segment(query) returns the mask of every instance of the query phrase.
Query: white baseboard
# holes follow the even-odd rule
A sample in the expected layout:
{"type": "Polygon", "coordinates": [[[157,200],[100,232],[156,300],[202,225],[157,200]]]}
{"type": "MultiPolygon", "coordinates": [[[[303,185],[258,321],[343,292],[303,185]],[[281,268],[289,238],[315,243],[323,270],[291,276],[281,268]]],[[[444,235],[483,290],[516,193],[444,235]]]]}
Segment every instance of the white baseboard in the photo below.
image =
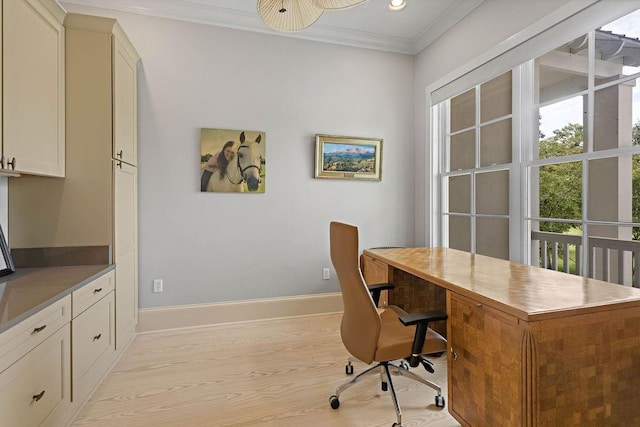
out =
{"type": "Polygon", "coordinates": [[[261,320],[308,315],[343,312],[343,304],[340,292],[310,295],[238,301],[219,303],[173,306],[139,310],[137,332],[141,333],[172,329],[196,327],[227,323],[261,320]]]}

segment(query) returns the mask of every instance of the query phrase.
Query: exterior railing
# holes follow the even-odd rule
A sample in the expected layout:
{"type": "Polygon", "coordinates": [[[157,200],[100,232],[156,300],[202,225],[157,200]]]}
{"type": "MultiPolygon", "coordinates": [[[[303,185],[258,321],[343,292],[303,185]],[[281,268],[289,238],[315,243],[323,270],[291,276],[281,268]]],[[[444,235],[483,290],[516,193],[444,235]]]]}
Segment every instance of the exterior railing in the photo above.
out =
{"type": "Polygon", "coordinates": [[[532,231],[532,243],[539,242],[539,266],[544,268],[576,274],[582,274],[581,261],[582,237],[580,236],[549,232],[532,231]],[[575,260],[570,259],[571,247],[573,247],[575,252],[575,260]],[[561,271],[559,268],[559,253],[563,261],[561,271]],[[575,270],[570,272],[570,266],[572,260],[575,264],[575,270]]]}
{"type": "Polygon", "coordinates": [[[588,244],[589,267],[590,277],[600,278],[610,282],[614,281],[620,284],[632,284],[633,287],[640,287],[640,274],[638,274],[637,268],[640,264],[640,241],[597,237],[589,237],[588,244]],[[612,269],[616,272],[617,278],[612,278],[612,269]],[[616,256],[612,258],[612,251],[617,251],[616,256]],[[600,256],[601,261],[597,260],[600,256]],[[600,265],[601,270],[597,269],[600,265]]]}
{"type": "MultiPolygon", "coordinates": [[[[640,275],[637,269],[640,264],[640,241],[589,236],[588,241],[588,273],[589,277],[616,283],[640,288],[640,275]]],[[[533,253],[539,255],[538,266],[559,271],[581,275],[585,274],[582,264],[582,236],[567,235],[559,233],[532,231],[532,243],[533,253]],[[575,256],[571,257],[572,247],[575,256]],[[558,261],[562,259],[562,267],[558,261]],[[575,267],[571,268],[572,262],[575,267]]]]}

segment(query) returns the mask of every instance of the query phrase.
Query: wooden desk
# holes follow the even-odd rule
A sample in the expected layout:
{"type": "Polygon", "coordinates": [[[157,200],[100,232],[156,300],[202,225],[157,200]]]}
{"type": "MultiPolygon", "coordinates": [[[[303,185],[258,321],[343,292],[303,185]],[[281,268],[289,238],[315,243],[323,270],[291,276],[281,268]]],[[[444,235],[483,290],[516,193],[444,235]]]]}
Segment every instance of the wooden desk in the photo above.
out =
{"type": "Polygon", "coordinates": [[[640,403],[637,398],[640,388],[640,290],[628,287],[445,248],[365,249],[363,264],[373,261],[386,266],[390,282],[403,273],[415,276],[416,280],[396,284],[396,289],[389,296],[390,303],[405,306],[412,304],[395,296],[409,297],[423,286],[442,289],[446,298],[448,350],[448,410],[464,426],[640,426],[640,403]]]}

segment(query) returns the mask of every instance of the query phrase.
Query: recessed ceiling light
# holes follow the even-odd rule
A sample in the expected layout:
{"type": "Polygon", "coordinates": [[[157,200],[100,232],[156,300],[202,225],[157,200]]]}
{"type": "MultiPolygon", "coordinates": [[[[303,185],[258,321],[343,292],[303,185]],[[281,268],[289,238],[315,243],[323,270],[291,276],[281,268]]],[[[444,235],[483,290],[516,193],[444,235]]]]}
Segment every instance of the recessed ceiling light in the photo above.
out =
{"type": "Polygon", "coordinates": [[[388,6],[390,10],[394,11],[398,11],[403,9],[406,5],[406,0],[390,0],[388,6]]]}

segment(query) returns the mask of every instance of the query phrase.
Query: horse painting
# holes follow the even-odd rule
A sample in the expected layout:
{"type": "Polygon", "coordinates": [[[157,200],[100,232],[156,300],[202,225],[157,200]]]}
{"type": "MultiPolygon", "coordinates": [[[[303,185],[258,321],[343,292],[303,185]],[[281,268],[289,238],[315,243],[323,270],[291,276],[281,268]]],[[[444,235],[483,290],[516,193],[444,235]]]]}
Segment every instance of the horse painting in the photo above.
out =
{"type": "Polygon", "coordinates": [[[263,150],[258,149],[263,137],[259,134],[254,141],[247,141],[243,130],[240,135],[240,145],[235,152],[235,156],[229,163],[226,168],[226,173],[221,169],[217,169],[210,177],[206,187],[206,192],[245,192],[244,182],[246,187],[251,193],[259,190],[262,179],[260,174],[263,155],[263,150]]]}

